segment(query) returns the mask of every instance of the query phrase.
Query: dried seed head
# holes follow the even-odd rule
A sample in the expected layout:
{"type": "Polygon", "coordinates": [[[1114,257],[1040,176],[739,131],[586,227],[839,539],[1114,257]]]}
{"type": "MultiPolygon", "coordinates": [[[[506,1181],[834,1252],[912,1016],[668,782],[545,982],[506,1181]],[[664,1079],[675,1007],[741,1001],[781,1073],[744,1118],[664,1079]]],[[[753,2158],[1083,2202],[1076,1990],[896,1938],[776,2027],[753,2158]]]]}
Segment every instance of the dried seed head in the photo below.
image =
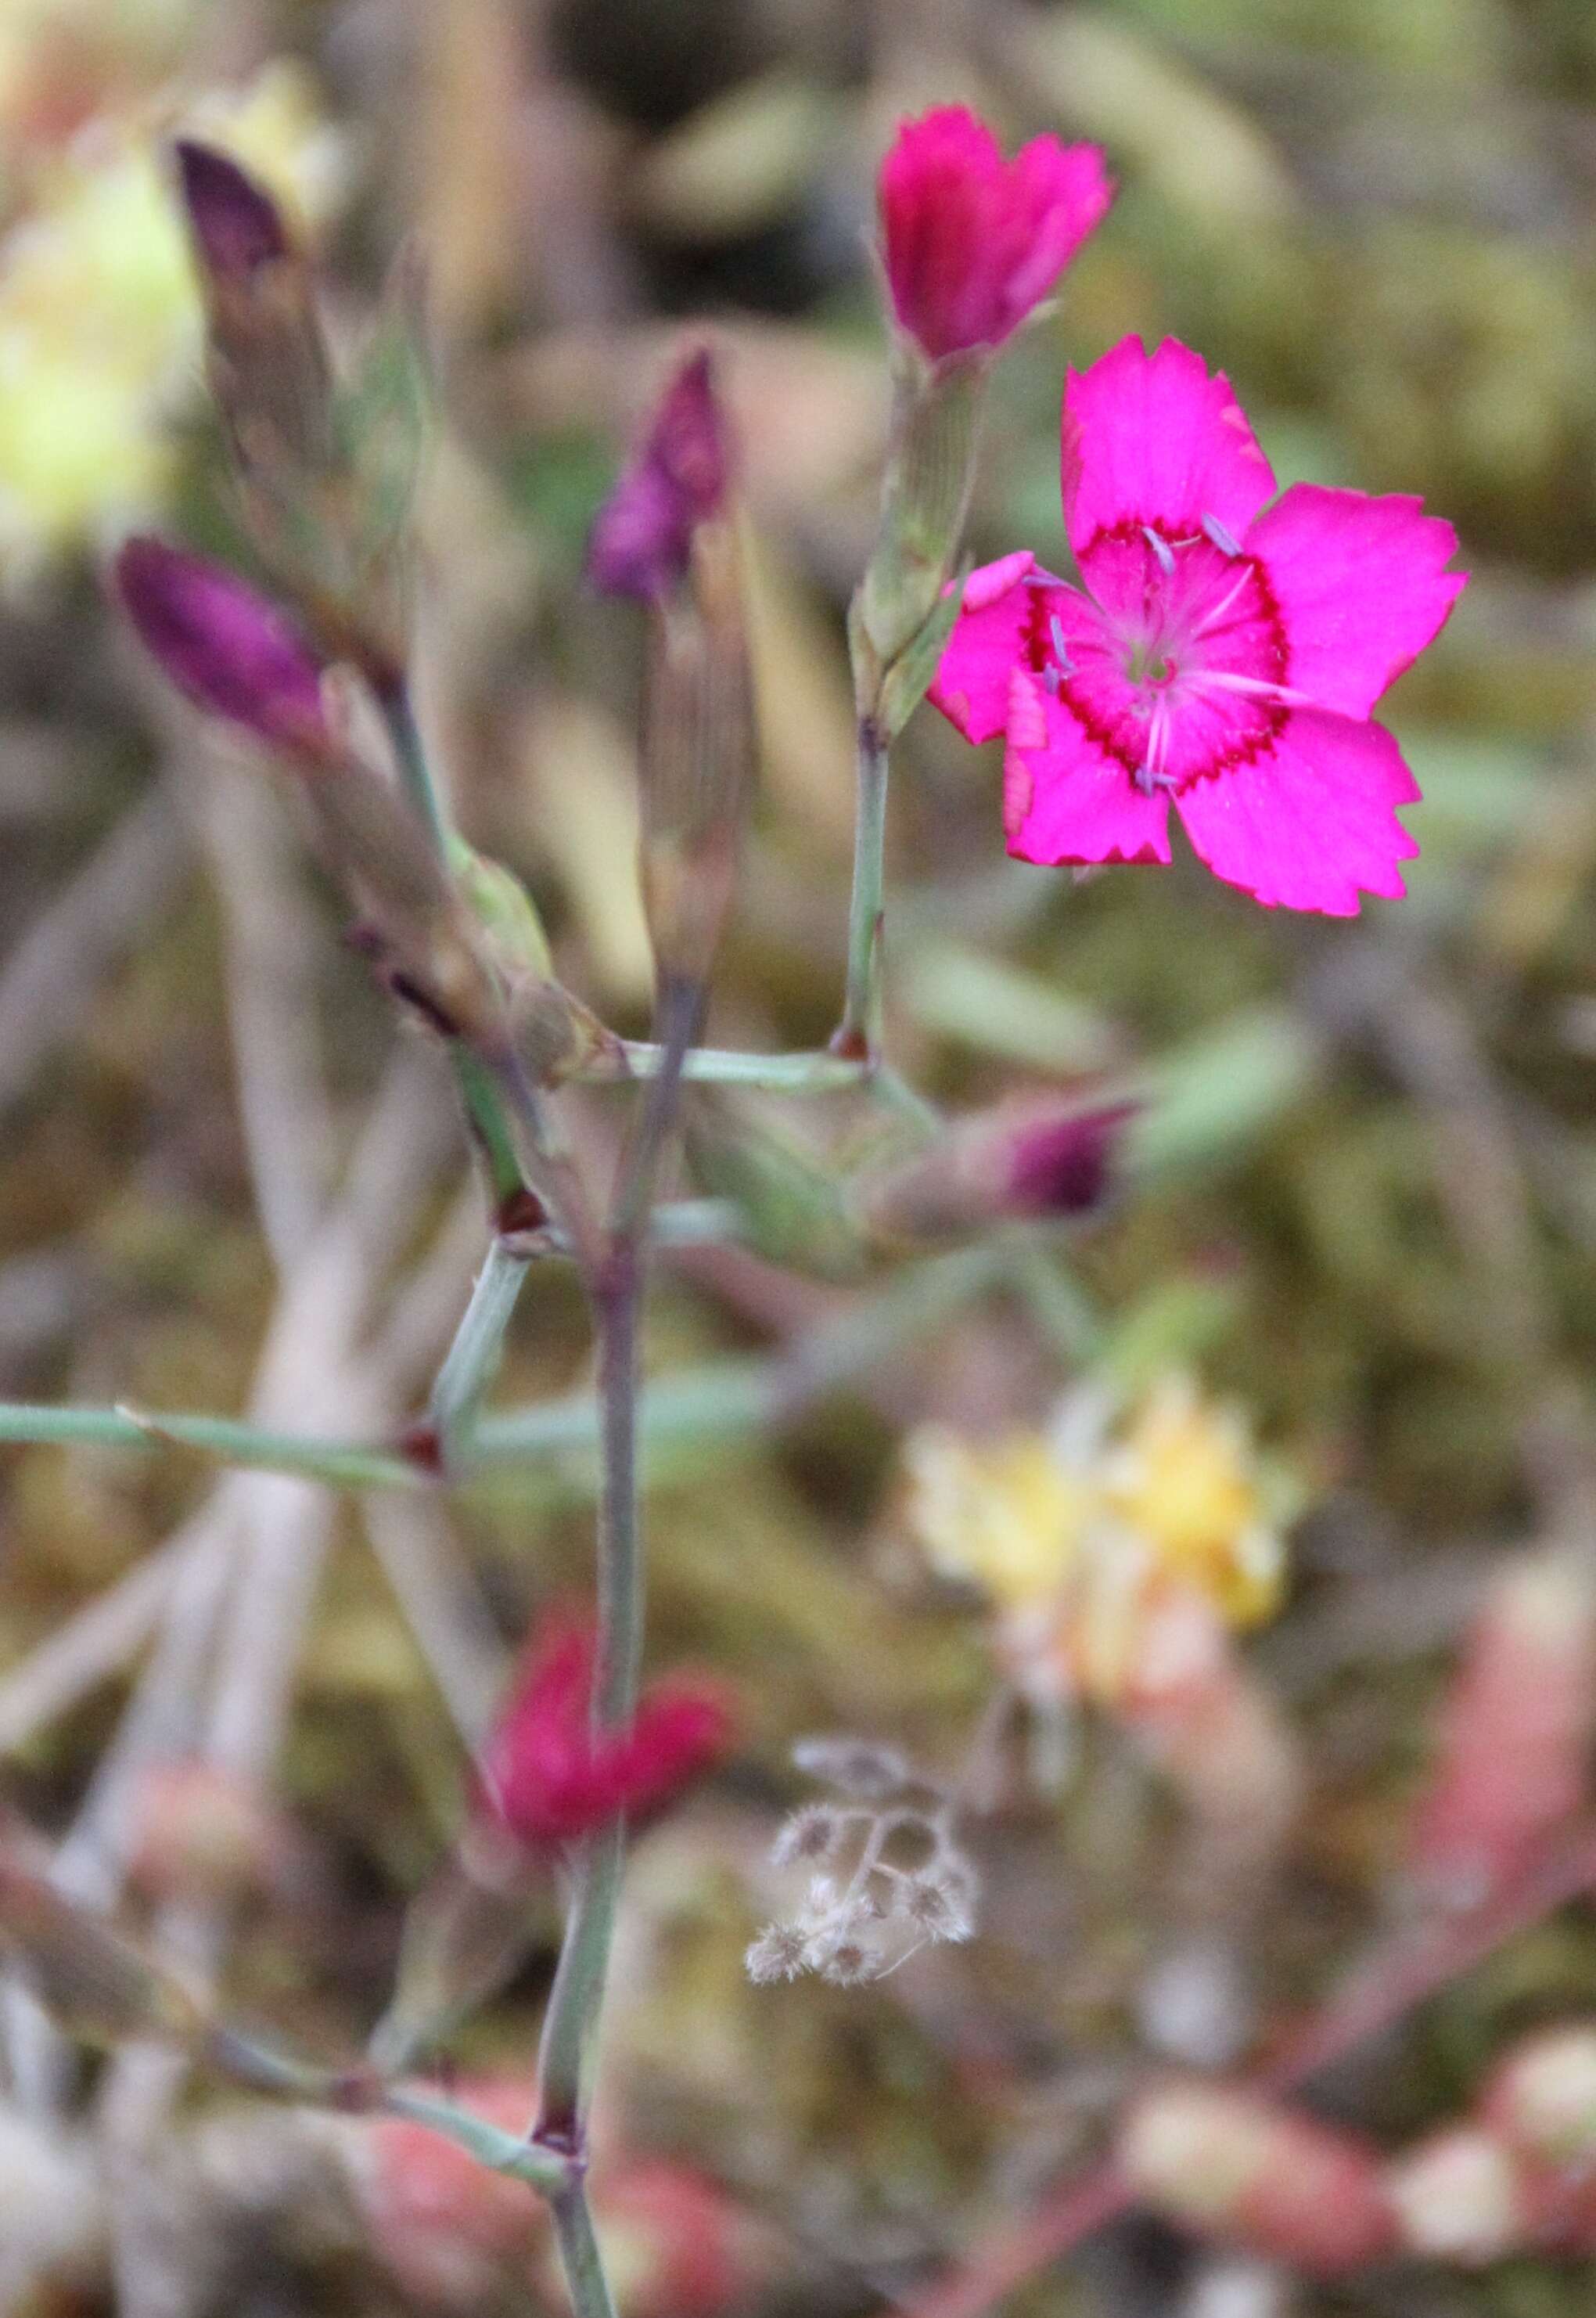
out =
{"type": "Polygon", "coordinates": [[[931,1940],[957,1944],[969,1939],[974,1927],[966,1898],[951,1882],[934,1873],[914,1879],[903,1887],[905,1910],[910,1919],[931,1940]]]}
{"type": "Polygon", "coordinates": [[[758,1986],[792,1981],[806,1970],[806,1943],[802,1935],[791,1925],[773,1924],[767,1926],[745,1953],[745,1967],[751,1981],[758,1986]]]}
{"type": "Polygon", "coordinates": [[[843,1987],[858,1985],[875,1978],[882,1968],[882,1959],[858,1941],[845,1939],[829,1947],[822,1957],[815,1959],[815,1967],[829,1983],[843,1987]]]}
{"type": "Polygon", "coordinates": [[[867,1801],[879,1801],[899,1791],[910,1777],[910,1766],[900,1749],[846,1736],[803,1739],[794,1744],[792,1756],[797,1767],[843,1793],[867,1801]]]}
{"type": "Polygon", "coordinates": [[[843,1821],[839,1814],[823,1805],[811,1805],[795,1811],[779,1830],[771,1849],[772,1863],[778,1867],[802,1862],[823,1862],[834,1856],[843,1836],[843,1821]]]}

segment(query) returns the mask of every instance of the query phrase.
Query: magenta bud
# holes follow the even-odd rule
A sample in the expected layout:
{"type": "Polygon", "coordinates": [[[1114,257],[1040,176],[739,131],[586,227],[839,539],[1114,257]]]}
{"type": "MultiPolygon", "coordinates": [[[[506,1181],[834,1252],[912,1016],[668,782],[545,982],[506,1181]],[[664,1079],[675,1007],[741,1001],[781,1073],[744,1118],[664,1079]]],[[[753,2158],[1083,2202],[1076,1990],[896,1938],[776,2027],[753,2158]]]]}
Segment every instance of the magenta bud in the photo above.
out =
{"type": "Polygon", "coordinates": [[[124,543],[114,566],[115,587],[143,643],[175,687],[202,710],[249,730],[258,740],[303,756],[327,757],[334,749],[322,706],[322,661],[286,614],[223,567],[150,536],[136,536],[124,543]]]}
{"type": "Polygon", "coordinates": [[[1000,346],[1052,292],[1064,267],[1108,209],[1113,191],[1099,149],[1042,135],[1007,161],[989,127],[963,107],[942,107],[901,126],[880,169],[878,190],[883,261],[898,325],[931,362],[1000,346]]]}
{"type": "Polygon", "coordinates": [[[1127,1102],[1085,1110],[1037,1112],[1028,1123],[1017,1124],[1009,1146],[1005,1204],[1011,1211],[1036,1216],[1077,1216],[1098,1208],[1108,1191],[1114,1157],[1124,1129],[1137,1108],[1127,1102]]]}
{"type": "Polygon", "coordinates": [[[220,283],[246,282],[263,266],[289,256],[291,242],[275,201],[236,162],[218,148],[190,139],[179,139],[175,148],[183,200],[197,250],[208,274],[220,283]]]}
{"type": "Polygon", "coordinates": [[[694,531],[720,511],[726,495],[730,467],[728,432],[713,383],[711,356],[702,349],[677,371],[658,406],[649,434],[598,512],[589,536],[587,574],[601,592],[657,601],[686,573],[694,531]]]}
{"type": "Polygon", "coordinates": [[[858,1190],[865,1221],[890,1237],[919,1242],[958,1235],[1005,1219],[1082,1218],[1098,1210],[1109,1194],[1120,1138],[1137,1106],[1127,1102],[1090,1106],[1055,1103],[1017,1105],[968,1119],[918,1156],[865,1179],[858,1190]]]}

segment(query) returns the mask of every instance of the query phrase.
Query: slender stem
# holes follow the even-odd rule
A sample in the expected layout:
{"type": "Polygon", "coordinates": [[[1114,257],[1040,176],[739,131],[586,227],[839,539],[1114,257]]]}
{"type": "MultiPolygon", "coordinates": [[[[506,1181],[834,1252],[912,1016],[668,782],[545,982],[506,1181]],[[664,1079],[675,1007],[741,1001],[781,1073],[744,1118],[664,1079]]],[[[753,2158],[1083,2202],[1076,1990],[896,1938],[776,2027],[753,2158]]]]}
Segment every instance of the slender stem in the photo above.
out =
{"type": "MultiPolygon", "coordinates": [[[[866,1074],[860,1062],[823,1051],[802,1051],[769,1055],[695,1047],[684,1056],[680,1074],[686,1081],[715,1083],[800,1096],[828,1092],[856,1086],[866,1074]]],[[[668,1052],[664,1045],[645,1041],[623,1042],[621,1065],[602,1063],[578,1075],[598,1081],[658,1077],[668,1052]]]]}
{"type": "Polygon", "coordinates": [[[422,1478],[410,1461],[378,1444],[282,1433],[229,1418],[191,1414],[148,1414],[126,1407],[49,1406],[25,1403],[0,1403],[0,1443],[112,1446],[148,1451],[175,1446],[193,1450],[240,1466],[298,1475],[340,1487],[411,1487],[422,1478]]]}
{"type": "MultiPolygon", "coordinates": [[[[497,1212],[500,1218],[514,1215],[529,1196],[513,1127],[494,1074],[485,1060],[454,1039],[449,1052],[463,1106],[488,1168],[497,1212]]],[[[430,768],[408,681],[401,673],[377,690],[376,696],[406,793],[441,859],[447,865],[450,828],[447,814],[430,768]]]]}
{"type": "MultiPolygon", "coordinates": [[[[789,1420],[827,1392],[842,1388],[985,1289],[1013,1256],[983,1247],[960,1251],[911,1266],[884,1289],[798,1342],[789,1354],[713,1361],[663,1377],[640,1397],[639,1442],[649,1450],[740,1435],[789,1420]]],[[[0,1444],[111,1446],[148,1452],[180,1445],[246,1468],[289,1472],[336,1487],[371,1488],[422,1487],[428,1478],[414,1460],[375,1443],[277,1433],[229,1419],[185,1414],[149,1415],[121,1409],[0,1403],[0,1444]]],[[[460,1460],[460,1481],[547,1460],[580,1459],[599,1444],[600,1421],[590,1397],[581,1393],[481,1416],[460,1460]]]]}
{"type": "Polygon", "coordinates": [[[842,1020],[831,1044],[834,1057],[869,1066],[877,1060],[881,1048],[882,1012],[881,967],[884,880],[884,852],[889,763],[888,744],[871,716],[861,714],[857,728],[856,825],[845,1004],[842,1020]]]}
{"type": "Polygon", "coordinates": [[[614,2305],[602,2262],[585,2190],[579,2179],[572,2177],[551,2205],[561,2263],[577,2318],[615,2318],[614,2305]]]}
{"type": "Polygon", "coordinates": [[[226,2022],[208,2029],[203,2039],[204,2058],[220,2073],[256,2092],[354,2114],[382,2113],[423,2125],[465,2150],[489,2169],[517,2178],[551,2200],[566,2191],[570,2170],[557,2155],[535,2147],[450,2101],[384,2080],[367,2069],[333,2070],[303,2060],[226,2022]]]}
{"type": "Polygon", "coordinates": [[[377,696],[406,795],[426,829],[440,856],[446,853],[450,823],[431,770],[407,679],[401,675],[380,688],[377,696]]]}
{"type": "MultiPolygon", "coordinates": [[[[604,1730],[628,1724],[635,1709],[644,1616],[644,1586],[637,1475],[638,1337],[641,1269],[634,1244],[619,1240],[594,1289],[603,1469],[597,1533],[598,1648],[593,1705],[595,1722],[604,1730]]],[[[575,1861],[564,1939],[545,2018],[539,2063],[540,2104],[533,2139],[547,2147],[573,2153],[580,2152],[587,2091],[614,1924],[623,1859],[623,1827],[619,1821],[590,1837],[575,1861]]]]}
{"type": "Polygon", "coordinates": [[[434,1384],[428,1409],[446,1468],[451,1467],[468,1444],[481,1400],[500,1363],[505,1334],[527,1272],[529,1258],[502,1236],[495,1236],[473,1288],[468,1307],[434,1384]]]}

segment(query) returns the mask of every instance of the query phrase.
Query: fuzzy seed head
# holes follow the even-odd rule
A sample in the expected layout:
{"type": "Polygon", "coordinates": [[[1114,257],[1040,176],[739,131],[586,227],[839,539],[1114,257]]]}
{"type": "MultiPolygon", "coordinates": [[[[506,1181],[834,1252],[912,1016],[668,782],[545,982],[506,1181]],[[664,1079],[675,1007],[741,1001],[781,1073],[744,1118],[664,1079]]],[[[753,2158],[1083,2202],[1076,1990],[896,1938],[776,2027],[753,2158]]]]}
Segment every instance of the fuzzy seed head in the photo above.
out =
{"type": "Polygon", "coordinates": [[[970,1938],[973,1929],[973,1916],[964,1894],[942,1874],[932,1873],[912,1879],[905,1887],[906,1915],[928,1938],[956,1945],[970,1938]]]}
{"type": "Polygon", "coordinates": [[[858,1940],[844,1939],[829,1948],[823,1958],[817,1959],[816,1967],[825,1980],[836,1986],[851,1987],[862,1984],[875,1977],[881,1969],[881,1959],[858,1940]]]}
{"type": "Polygon", "coordinates": [[[800,1863],[820,1863],[834,1857],[842,1838],[843,1823],[839,1814],[823,1805],[810,1805],[794,1812],[778,1832],[771,1849],[772,1863],[779,1867],[800,1863]]]}
{"type": "Polygon", "coordinates": [[[766,1927],[745,1953],[745,1968],[752,1983],[760,1986],[789,1981],[801,1975],[806,1968],[806,1940],[794,1926],[774,1923],[766,1927]]]}

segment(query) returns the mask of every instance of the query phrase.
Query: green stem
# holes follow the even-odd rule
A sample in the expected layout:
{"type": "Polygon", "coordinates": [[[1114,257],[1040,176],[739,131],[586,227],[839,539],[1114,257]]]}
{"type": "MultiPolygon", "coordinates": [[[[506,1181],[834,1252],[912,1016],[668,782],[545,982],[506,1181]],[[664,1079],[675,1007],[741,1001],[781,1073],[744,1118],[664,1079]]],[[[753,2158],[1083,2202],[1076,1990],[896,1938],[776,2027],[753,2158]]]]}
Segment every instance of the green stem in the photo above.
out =
{"type": "MultiPolygon", "coordinates": [[[[862,1063],[820,1050],[767,1055],[707,1047],[694,1047],[683,1057],[682,1079],[695,1083],[713,1083],[798,1096],[833,1092],[857,1086],[865,1075],[862,1063]]],[[[623,1069],[604,1063],[579,1076],[603,1082],[623,1078],[657,1078],[662,1067],[667,1048],[655,1042],[632,1041],[623,1043],[623,1069]]]]}
{"type": "Polygon", "coordinates": [[[579,2179],[572,2178],[551,2205],[560,2255],[576,2318],[616,2318],[615,2308],[604,2268],[584,2188],[579,2179]]]}
{"type": "MultiPolygon", "coordinates": [[[[451,1060],[463,1106],[489,1172],[497,1217],[512,1219],[531,1197],[501,1090],[487,1063],[456,1039],[450,1042],[451,1060]]],[[[375,693],[405,791],[445,868],[448,861],[449,822],[428,762],[408,682],[401,673],[375,693]]]]}
{"type": "Polygon", "coordinates": [[[552,2201],[568,2190],[570,2168],[556,2155],[533,2145],[449,2101],[387,2082],[363,2069],[338,2071],[304,2061],[225,2022],[210,2029],[204,2039],[204,2056],[217,2071],[253,2091],[353,2114],[381,2113],[420,2124],[460,2146],[490,2170],[521,2179],[552,2201]]]}
{"type": "Polygon", "coordinates": [[[406,795],[426,830],[440,857],[446,856],[450,824],[431,770],[407,679],[400,674],[379,689],[377,696],[406,795]]]}
{"type": "Polygon", "coordinates": [[[279,1433],[229,1418],[185,1414],[149,1414],[127,1408],[51,1406],[22,1403],[0,1403],[0,1442],[121,1447],[152,1451],[170,1445],[191,1449],[240,1466],[298,1475],[336,1487],[359,1488],[416,1486],[422,1477],[409,1460],[376,1444],[279,1433]]]}
{"type": "Polygon", "coordinates": [[[480,1403],[501,1361],[504,1338],[531,1261],[500,1235],[492,1240],[459,1327],[435,1381],[427,1415],[435,1432],[446,1469],[452,1468],[468,1444],[480,1403]]]}
{"type": "Polygon", "coordinates": [[[833,1057],[856,1065],[874,1065],[880,1055],[882,1021],[881,973],[889,758],[886,741],[870,716],[861,714],[857,728],[856,824],[845,1004],[841,1023],[831,1043],[833,1057]]]}
{"type": "MultiPolygon", "coordinates": [[[[638,1436],[644,1450],[740,1436],[790,1420],[828,1391],[839,1389],[989,1286],[999,1270],[1015,1262],[1015,1253],[985,1248],[964,1250],[915,1265],[836,1322],[801,1341],[788,1355],[721,1359],[664,1376],[640,1397],[638,1436]]],[[[114,1446],[149,1453],[176,1444],[242,1467],[291,1473],[335,1487],[365,1488],[424,1486],[429,1477],[416,1463],[375,1443],[274,1433],[230,1419],[187,1415],[143,1415],[118,1409],[0,1403],[0,1444],[114,1446]]],[[[590,1397],[582,1393],[487,1415],[478,1421],[457,1477],[460,1481],[547,1460],[584,1457],[599,1445],[599,1418],[590,1397]]]]}
{"type": "MultiPolygon", "coordinates": [[[[640,1264],[634,1242],[617,1241],[593,1292],[598,1347],[599,1416],[603,1457],[597,1539],[598,1650],[593,1704],[595,1723],[606,1731],[629,1724],[636,1706],[645,1601],[637,1469],[640,1264]]],[[[584,2113],[623,1867],[623,1826],[618,1821],[589,1837],[576,1860],[561,1952],[547,2009],[539,2060],[540,2105],[533,2138],[547,2147],[576,2155],[582,2150],[584,2113]]]]}

